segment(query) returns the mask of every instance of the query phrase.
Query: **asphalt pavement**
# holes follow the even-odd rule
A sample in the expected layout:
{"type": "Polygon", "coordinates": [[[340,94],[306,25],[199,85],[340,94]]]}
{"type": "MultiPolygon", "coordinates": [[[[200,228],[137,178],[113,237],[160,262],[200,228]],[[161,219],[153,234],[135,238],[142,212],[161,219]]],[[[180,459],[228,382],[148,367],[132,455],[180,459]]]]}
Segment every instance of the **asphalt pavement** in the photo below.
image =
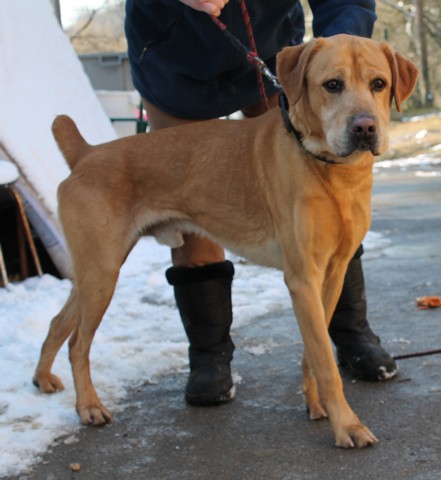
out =
{"type": "MultiPolygon", "coordinates": [[[[124,479],[181,480],[348,480],[352,479],[413,480],[441,480],[441,355],[425,355],[397,361],[401,371],[396,379],[383,383],[358,382],[343,374],[347,399],[359,416],[373,431],[380,440],[375,447],[359,450],[344,450],[334,447],[328,421],[312,422],[308,420],[300,391],[302,350],[300,336],[291,310],[280,310],[259,318],[251,325],[234,329],[235,354],[233,370],[240,380],[234,402],[220,407],[198,408],[186,406],[183,396],[187,373],[179,373],[161,378],[157,384],[147,384],[131,392],[111,425],[101,428],[82,428],[72,441],[60,438],[31,472],[8,479],[35,480],[103,480],[124,479]],[[262,354],[256,356],[254,346],[264,346],[262,354]],[[69,467],[78,463],[80,470],[73,473],[69,467]]],[[[371,326],[391,353],[397,355],[441,349],[441,309],[417,310],[415,298],[426,295],[441,295],[441,165],[436,166],[381,169],[375,175],[373,201],[373,231],[380,233],[391,242],[383,250],[363,256],[368,301],[368,315],[371,326]]]]}

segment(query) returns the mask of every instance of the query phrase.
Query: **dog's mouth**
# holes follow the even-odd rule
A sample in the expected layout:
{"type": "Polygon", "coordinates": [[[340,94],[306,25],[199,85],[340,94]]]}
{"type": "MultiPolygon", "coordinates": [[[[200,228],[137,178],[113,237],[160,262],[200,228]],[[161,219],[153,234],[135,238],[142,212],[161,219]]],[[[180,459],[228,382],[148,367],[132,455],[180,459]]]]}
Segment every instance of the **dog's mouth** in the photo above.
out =
{"type": "Polygon", "coordinates": [[[379,147],[378,137],[367,139],[352,139],[348,142],[347,142],[342,150],[335,155],[340,158],[344,158],[348,157],[353,154],[359,152],[371,152],[375,156],[379,156],[381,153],[379,147]]]}

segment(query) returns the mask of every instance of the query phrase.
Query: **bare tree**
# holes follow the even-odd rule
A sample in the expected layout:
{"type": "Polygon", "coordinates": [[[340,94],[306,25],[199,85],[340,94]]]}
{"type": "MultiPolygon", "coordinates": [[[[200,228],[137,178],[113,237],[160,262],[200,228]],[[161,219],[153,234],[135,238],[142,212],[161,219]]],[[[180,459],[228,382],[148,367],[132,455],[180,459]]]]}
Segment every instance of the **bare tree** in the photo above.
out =
{"type": "Polygon", "coordinates": [[[428,59],[426,36],[426,29],[423,14],[423,0],[415,0],[415,21],[417,45],[419,55],[421,74],[421,102],[424,107],[433,107],[433,94],[431,88],[428,59]]]}
{"type": "Polygon", "coordinates": [[[75,49],[78,53],[115,52],[127,51],[127,44],[124,32],[124,25],[125,9],[123,0],[107,0],[102,7],[95,9],[85,9],[83,13],[73,25],[69,27],[66,31],[75,49]]]}

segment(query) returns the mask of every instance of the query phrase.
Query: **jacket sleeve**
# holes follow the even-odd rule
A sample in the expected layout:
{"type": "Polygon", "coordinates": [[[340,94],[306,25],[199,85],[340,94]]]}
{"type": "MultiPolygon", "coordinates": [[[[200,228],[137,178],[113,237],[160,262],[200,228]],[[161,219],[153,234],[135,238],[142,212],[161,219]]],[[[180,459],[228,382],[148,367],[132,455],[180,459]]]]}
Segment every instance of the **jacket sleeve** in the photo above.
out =
{"type": "Polygon", "coordinates": [[[375,9],[375,0],[308,0],[313,14],[313,32],[315,37],[325,37],[343,33],[366,37],[371,37],[376,18],[375,9]]]}

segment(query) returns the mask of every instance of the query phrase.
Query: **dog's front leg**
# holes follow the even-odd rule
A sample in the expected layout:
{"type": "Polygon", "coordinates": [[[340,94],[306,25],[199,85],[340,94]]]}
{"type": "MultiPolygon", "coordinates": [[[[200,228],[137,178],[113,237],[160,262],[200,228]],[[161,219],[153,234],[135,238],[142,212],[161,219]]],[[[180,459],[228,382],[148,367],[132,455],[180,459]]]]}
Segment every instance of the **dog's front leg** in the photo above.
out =
{"type": "MultiPolygon", "coordinates": [[[[328,275],[325,277],[322,291],[323,303],[327,329],[328,329],[340,295],[344,279],[344,274],[340,273],[345,270],[341,268],[341,263],[339,262],[338,268],[328,269],[328,275]]],[[[328,417],[321,404],[318,392],[316,380],[305,356],[302,361],[303,381],[303,392],[307,409],[311,420],[321,420],[328,417]]]]}
{"type": "Polygon", "coordinates": [[[343,391],[343,384],[335,360],[327,328],[326,315],[322,294],[323,281],[322,276],[318,269],[305,263],[301,269],[301,275],[288,268],[285,268],[285,281],[290,292],[294,308],[304,342],[305,358],[304,370],[315,379],[317,387],[316,394],[314,383],[311,378],[307,380],[309,387],[313,389],[310,400],[317,396],[320,401],[316,407],[323,406],[324,411],[330,419],[335,439],[336,446],[347,448],[369,446],[375,444],[377,440],[367,427],[363,425],[347,403],[343,391]]]}

